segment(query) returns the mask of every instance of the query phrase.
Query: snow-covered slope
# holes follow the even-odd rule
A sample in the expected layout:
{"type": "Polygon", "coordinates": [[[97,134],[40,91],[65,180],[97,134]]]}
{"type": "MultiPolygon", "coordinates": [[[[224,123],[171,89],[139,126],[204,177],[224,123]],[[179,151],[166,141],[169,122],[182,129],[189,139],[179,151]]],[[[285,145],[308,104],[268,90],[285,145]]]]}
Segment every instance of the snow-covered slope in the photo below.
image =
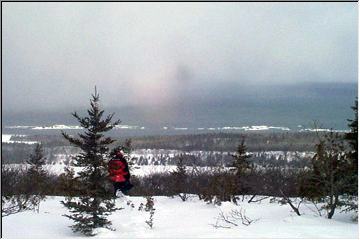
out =
{"type": "MultiPolygon", "coordinates": [[[[155,197],[154,229],[150,229],[145,222],[149,217],[149,213],[144,211],[138,211],[139,204],[147,201],[142,197],[127,197],[135,204],[134,208],[127,205],[125,201],[116,200],[116,204],[125,208],[112,214],[109,218],[117,230],[98,229],[97,238],[224,238],[358,238],[358,225],[350,220],[351,214],[337,212],[332,220],[318,216],[311,204],[301,206],[300,211],[304,214],[298,217],[288,205],[280,205],[276,203],[270,203],[269,198],[257,203],[240,202],[239,206],[226,202],[220,206],[209,205],[195,197],[186,202],[182,202],[179,198],[155,197]],[[247,217],[255,221],[249,227],[241,224],[237,226],[228,225],[219,220],[218,225],[223,227],[214,228],[221,210],[226,215],[233,209],[238,210],[243,208],[247,217]]],[[[68,218],[61,216],[68,211],[59,203],[64,197],[48,197],[46,201],[41,203],[39,213],[29,211],[4,217],[2,224],[3,237],[8,238],[79,238],[84,236],[73,233],[69,227],[72,223],[68,218]]]]}

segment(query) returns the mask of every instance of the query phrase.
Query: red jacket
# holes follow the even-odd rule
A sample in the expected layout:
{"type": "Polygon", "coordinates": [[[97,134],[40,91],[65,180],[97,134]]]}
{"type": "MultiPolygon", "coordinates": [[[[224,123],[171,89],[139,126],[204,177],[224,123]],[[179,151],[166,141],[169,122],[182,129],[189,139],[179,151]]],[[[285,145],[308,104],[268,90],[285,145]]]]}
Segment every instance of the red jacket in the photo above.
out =
{"type": "Polygon", "coordinates": [[[108,170],[111,181],[116,182],[124,182],[129,179],[130,175],[129,174],[128,166],[126,160],[122,159],[111,159],[108,164],[108,170]]]}

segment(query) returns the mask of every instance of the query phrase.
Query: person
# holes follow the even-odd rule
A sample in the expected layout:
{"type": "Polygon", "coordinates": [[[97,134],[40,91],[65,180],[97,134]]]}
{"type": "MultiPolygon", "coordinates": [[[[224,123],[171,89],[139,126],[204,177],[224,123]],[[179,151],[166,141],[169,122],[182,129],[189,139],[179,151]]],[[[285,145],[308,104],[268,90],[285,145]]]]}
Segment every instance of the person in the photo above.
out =
{"type": "Polygon", "coordinates": [[[130,173],[129,171],[128,164],[125,158],[124,153],[122,150],[116,150],[108,164],[108,167],[109,177],[113,184],[114,188],[114,195],[115,197],[121,195],[121,193],[116,193],[119,189],[123,194],[127,194],[128,192],[133,186],[130,182],[130,173]]]}

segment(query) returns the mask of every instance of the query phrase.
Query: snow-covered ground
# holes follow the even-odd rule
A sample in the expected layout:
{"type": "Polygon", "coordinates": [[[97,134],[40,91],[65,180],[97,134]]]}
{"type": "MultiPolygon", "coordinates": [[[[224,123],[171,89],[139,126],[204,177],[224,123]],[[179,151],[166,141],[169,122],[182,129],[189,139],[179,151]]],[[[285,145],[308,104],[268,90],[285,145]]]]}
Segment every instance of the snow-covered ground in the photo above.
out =
{"type": "MultiPolygon", "coordinates": [[[[163,166],[147,165],[142,166],[134,165],[131,170],[131,175],[138,176],[140,177],[157,173],[165,173],[170,172],[176,169],[176,166],[172,165],[163,166]]],[[[65,172],[64,169],[67,166],[63,164],[55,164],[53,165],[46,165],[45,168],[48,172],[58,175],[65,172]]],[[[75,172],[76,173],[82,170],[82,168],[80,167],[73,167],[75,172]]],[[[16,164],[12,166],[16,167],[16,164]]]]}
{"type": "Polygon", "coordinates": [[[14,136],[26,136],[24,135],[16,135],[6,134],[2,134],[2,142],[5,143],[18,143],[33,144],[40,143],[36,141],[15,141],[11,140],[11,137],[14,136]]]}
{"type": "MultiPolygon", "coordinates": [[[[172,198],[155,196],[155,206],[154,225],[152,229],[144,222],[149,219],[149,213],[144,211],[138,211],[139,204],[147,201],[142,197],[127,197],[134,203],[135,207],[128,206],[124,200],[116,199],[116,206],[126,208],[116,212],[109,217],[117,231],[112,231],[105,229],[98,229],[96,238],[358,238],[358,224],[351,221],[351,214],[336,212],[333,219],[318,216],[312,205],[301,205],[300,210],[304,215],[298,217],[288,205],[282,205],[278,203],[270,202],[268,198],[260,202],[248,204],[247,201],[240,202],[239,206],[226,202],[219,206],[215,206],[198,200],[195,196],[186,202],[182,202],[178,197],[172,198]],[[218,220],[218,228],[215,227],[220,211],[227,215],[233,210],[239,210],[242,207],[247,217],[255,221],[247,227],[237,220],[238,227],[218,220]]],[[[64,197],[48,197],[46,201],[41,203],[39,213],[28,211],[12,215],[2,218],[2,232],[4,238],[83,238],[82,234],[74,234],[69,227],[73,222],[62,215],[69,212],[59,203],[64,197]]]]}
{"type": "MultiPolygon", "coordinates": [[[[134,165],[131,169],[131,175],[141,177],[158,173],[169,173],[175,170],[177,166],[175,165],[164,165],[166,166],[160,165],[134,165]]],[[[64,170],[67,165],[63,164],[47,164],[43,167],[48,173],[59,175],[66,172],[64,170]]],[[[18,169],[25,169],[30,165],[24,164],[7,164],[6,167],[18,169]]],[[[212,167],[197,167],[197,170],[204,171],[209,171],[214,168],[212,167]]],[[[74,169],[75,173],[77,173],[83,169],[80,167],[71,167],[74,169]]],[[[193,167],[186,167],[187,171],[191,172],[193,169],[193,167]]]]}

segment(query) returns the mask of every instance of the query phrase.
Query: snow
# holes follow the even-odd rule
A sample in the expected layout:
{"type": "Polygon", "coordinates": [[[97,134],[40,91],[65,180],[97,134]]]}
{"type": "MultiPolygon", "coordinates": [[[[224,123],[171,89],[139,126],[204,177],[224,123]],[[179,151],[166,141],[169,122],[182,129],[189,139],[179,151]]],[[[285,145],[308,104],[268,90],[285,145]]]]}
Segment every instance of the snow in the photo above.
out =
{"type": "MultiPolygon", "coordinates": [[[[273,129],[275,130],[290,131],[291,129],[287,127],[279,127],[263,125],[259,125],[261,126],[241,126],[243,127],[235,126],[227,126],[215,128],[208,128],[208,130],[236,130],[253,131],[265,131],[273,129]]],[[[203,128],[198,128],[198,130],[203,130],[203,128]]]]}
{"type": "Polygon", "coordinates": [[[248,126],[242,128],[246,131],[261,131],[273,129],[286,131],[290,131],[290,128],[286,127],[278,127],[262,125],[260,126],[252,126],[248,127],[248,126]]]}
{"type": "MultiPolygon", "coordinates": [[[[33,130],[73,130],[84,129],[80,126],[74,125],[56,124],[55,125],[45,126],[8,126],[5,128],[12,128],[25,129],[29,128],[33,130]]],[[[128,125],[117,125],[116,124],[115,129],[125,129],[136,130],[138,129],[143,130],[146,128],[144,127],[128,125]]]]}
{"type": "MultiPolygon", "coordinates": [[[[225,131],[267,131],[272,130],[289,131],[293,130],[301,132],[312,132],[316,131],[323,132],[328,132],[332,129],[319,128],[315,129],[309,128],[305,128],[301,125],[297,125],[297,129],[292,129],[288,127],[280,126],[256,125],[252,126],[240,126],[206,127],[199,127],[195,128],[187,127],[172,127],[164,126],[158,128],[164,131],[172,129],[172,130],[179,131],[196,130],[201,131],[205,130],[212,131],[218,130],[219,131],[227,130],[225,131]]],[[[69,130],[73,129],[77,130],[83,128],[79,126],[60,124],[54,124],[56,125],[42,126],[5,126],[5,128],[12,129],[22,129],[43,130],[69,130]]],[[[115,126],[115,129],[140,130],[144,130],[147,128],[143,126],[129,125],[122,125],[120,124],[115,126]]],[[[338,132],[347,132],[350,130],[338,130],[334,129],[331,131],[338,132]]]]}
{"type": "Polygon", "coordinates": [[[7,134],[2,134],[2,142],[7,142],[5,143],[9,142],[12,136],[13,135],[7,134]]]}
{"type": "Polygon", "coordinates": [[[134,130],[138,129],[143,130],[146,128],[144,127],[135,126],[129,125],[124,125],[118,124],[120,125],[115,125],[115,129],[127,129],[134,130]]]}
{"type": "Polygon", "coordinates": [[[177,168],[176,167],[175,165],[169,165],[165,166],[157,165],[159,166],[150,165],[136,166],[136,165],[131,169],[131,173],[132,175],[141,177],[158,173],[168,173],[173,171],[177,168]]]}
{"type": "Polygon", "coordinates": [[[318,128],[314,129],[310,128],[304,128],[306,129],[301,129],[298,131],[303,132],[335,132],[346,133],[350,131],[348,130],[342,130],[330,129],[318,128]]]}
{"type": "Polygon", "coordinates": [[[16,141],[10,140],[12,136],[24,137],[26,135],[18,135],[6,134],[2,134],[2,143],[19,143],[32,144],[36,144],[40,142],[36,141],[26,141],[18,140],[16,141]]]}
{"type": "Polygon", "coordinates": [[[46,126],[40,126],[39,128],[39,126],[31,128],[34,130],[63,130],[68,129],[66,130],[73,129],[83,129],[83,128],[79,126],[74,126],[68,125],[56,124],[58,125],[46,126]]]}
{"type": "Polygon", "coordinates": [[[175,130],[188,130],[188,128],[184,127],[174,127],[175,130]]]}
{"type": "MultiPolygon", "coordinates": [[[[131,175],[134,176],[142,177],[158,173],[169,173],[175,170],[176,170],[177,166],[175,165],[144,165],[138,166],[140,165],[134,165],[131,170],[131,175]]],[[[62,164],[46,164],[45,163],[44,168],[47,172],[58,175],[65,173],[64,168],[68,165],[62,164]]],[[[8,164],[5,166],[17,169],[25,169],[29,166],[26,164],[8,164]]],[[[203,171],[210,171],[213,169],[210,167],[197,167],[198,170],[203,171]]],[[[75,173],[81,172],[82,168],[83,167],[70,167],[73,168],[75,173]]],[[[194,168],[190,167],[185,168],[190,172],[190,171],[194,168]]]]}
{"type": "Polygon", "coordinates": [[[4,128],[15,129],[27,129],[36,127],[34,126],[23,126],[20,125],[16,126],[7,126],[4,128]]]}
{"type": "MultiPolygon", "coordinates": [[[[155,209],[153,230],[145,222],[149,217],[149,213],[144,211],[138,211],[139,204],[147,201],[142,197],[126,197],[135,204],[134,209],[127,205],[125,200],[117,199],[116,206],[125,208],[114,213],[109,217],[116,231],[112,231],[105,229],[95,229],[98,234],[95,238],[358,238],[358,224],[351,221],[351,214],[335,212],[334,219],[327,219],[318,215],[311,209],[312,205],[301,205],[300,210],[303,216],[297,216],[288,205],[281,205],[277,203],[270,203],[269,198],[256,203],[239,202],[239,206],[225,201],[220,207],[200,201],[196,196],[192,196],[188,201],[183,202],[177,197],[173,198],[161,196],[154,197],[155,209]],[[221,210],[226,215],[233,209],[241,209],[246,210],[245,215],[252,220],[258,220],[247,226],[241,224],[228,228],[214,228],[221,210]]],[[[2,228],[4,238],[86,238],[82,235],[73,233],[69,227],[74,222],[61,215],[69,213],[59,202],[65,197],[49,197],[41,204],[39,213],[29,211],[3,217],[2,228]]],[[[218,223],[224,227],[230,227],[223,222],[218,223]]]]}
{"type": "MultiPolygon", "coordinates": [[[[140,166],[134,165],[131,171],[131,175],[138,176],[144,176],[159,173],[163,173],[170,172],[176,169],[176,165],[169,165],[165,166],[159,165],[158,166],[152,165],[146,165],[140,166]]],[[[56,164],[52,165],[48,164],[49,165],[45,165],[45,169],[49,172],[58,175],[65,172],[64,169],[66,165],[64,164],[56,164]]],[[[82,168],[80,167],[72,167],[76,173],[82,170],[82,168]]],[[[9,164],[9,166],[20,167],[19,164],[9,164]]]]}

